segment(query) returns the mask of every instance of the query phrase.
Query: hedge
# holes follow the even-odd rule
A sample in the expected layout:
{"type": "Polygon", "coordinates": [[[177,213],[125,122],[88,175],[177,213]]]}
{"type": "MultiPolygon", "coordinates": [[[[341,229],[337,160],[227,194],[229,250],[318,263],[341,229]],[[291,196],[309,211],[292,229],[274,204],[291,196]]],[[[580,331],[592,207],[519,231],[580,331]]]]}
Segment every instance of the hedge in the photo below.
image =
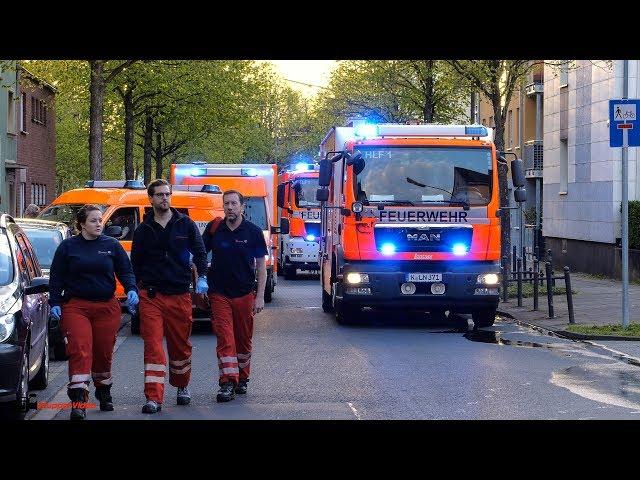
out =
{"type": "Polygon", "coordinates": [[[629,201],[628,205],[629,219],[629,248],[640,249],[640,200],[635,200],[633,201],[629,201]]]}

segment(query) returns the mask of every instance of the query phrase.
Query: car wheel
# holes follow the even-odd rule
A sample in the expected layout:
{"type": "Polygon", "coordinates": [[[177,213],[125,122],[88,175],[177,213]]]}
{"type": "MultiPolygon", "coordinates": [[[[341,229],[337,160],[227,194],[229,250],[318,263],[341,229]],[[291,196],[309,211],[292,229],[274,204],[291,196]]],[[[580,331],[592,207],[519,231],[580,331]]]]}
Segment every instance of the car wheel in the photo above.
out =
{"type": "Polygon", "coordinates": [[[137,310],[136,313],[131,315],[131,319],[130,323],[131,333],[136,335],[140,334],[140,320],[139,313],[137,310]]]}
{"type": "Polygon", "coordinates": [[[37,390],[42,390],[46,389],[48,385],[49,369],[49,340],[48,335],[45,335],[45,343],[42,356],[41,363],[40,367],[36,375],[29,384],[30,388],[37,390]]]}
{"type": "Polygon", "coordinates": [[[29,387],[28,374],[28,357],[29,359],[28,339],[27,339],[23,353],[23,357],[21,367],[18,390],[16,394],[16,400],[4,403],[0,403],[0,418],[14,420],[23,420],[26,414],[26,408],[23,407],[27,405],[29,387]]]}

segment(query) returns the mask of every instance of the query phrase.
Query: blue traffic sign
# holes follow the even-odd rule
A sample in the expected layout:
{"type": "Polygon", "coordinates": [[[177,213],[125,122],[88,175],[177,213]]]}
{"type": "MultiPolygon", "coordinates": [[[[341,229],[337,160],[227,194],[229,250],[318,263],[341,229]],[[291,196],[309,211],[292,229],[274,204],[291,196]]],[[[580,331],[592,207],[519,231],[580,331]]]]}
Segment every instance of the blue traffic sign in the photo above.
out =
{"type": "Polygon", "coordinates": [[[636,146],[640,146],[640,123],[638,119],[637,113],[640,113],[640,99],[613,99],[609,101],[610,147],[636,146]]]}

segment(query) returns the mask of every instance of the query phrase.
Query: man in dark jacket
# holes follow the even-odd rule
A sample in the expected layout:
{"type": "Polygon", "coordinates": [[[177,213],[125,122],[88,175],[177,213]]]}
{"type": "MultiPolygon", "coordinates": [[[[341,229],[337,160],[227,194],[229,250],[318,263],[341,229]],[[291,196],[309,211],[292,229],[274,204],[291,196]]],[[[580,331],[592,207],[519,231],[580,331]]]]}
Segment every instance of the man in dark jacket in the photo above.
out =
{"type": "Polygon", "coordinates": [[[145,215],[143,221],[135,230],[131,252],[131,260],[140,292],[140,329],[144,344],[145,384],[144,390],[147,402],[142,408],[142,413],[155,413],[161,410],[163,400],[166,363],[162,340],[166,334],[169,359],[169,384],[178,387],[177,405],[188,405],[191,399],[187,386],[190,381],[192,344],[189,340],[192,327],[192,303],[189,288],[191,281],[190,257],[192,256],[198,272],[196,293],[206,293],[208,288],[206,279],[207,261],[203,242],[196,224],[189,217],[170,207],[171,187],[167,181],[159,179],[148,184],[148,194],[153,210],[145,215]]]}

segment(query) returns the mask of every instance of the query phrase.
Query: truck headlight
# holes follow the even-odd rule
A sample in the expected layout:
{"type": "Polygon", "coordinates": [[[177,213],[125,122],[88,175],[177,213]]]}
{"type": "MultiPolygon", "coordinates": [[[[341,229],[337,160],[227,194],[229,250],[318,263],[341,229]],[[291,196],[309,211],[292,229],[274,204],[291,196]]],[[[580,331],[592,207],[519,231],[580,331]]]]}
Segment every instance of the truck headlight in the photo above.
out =
{"type": "Polygon", "coordinates": [[[363,204],[360,202],[357,201],[352,204],[352,211],[355,213],[361,213],[363,210],[363,204]]]}
{"type": "Polygon", "coordinates": [[[487,285],[497,285],[499,282],[499,277],[497,274],[493,273],[488,273],[490,274],[482,274],[478,275],[477,282],[477,283],[487,285]]]}
{"type": "Polygon", "coordinates": [[[355,285],[356,284],[369,283],[369,279],[368,274],[364,274],[353,272],[349,272],[346,277],[347,283],[355,285]]]}
{"type": "Polygon", "coordinates": [[[15,320],[13,314],[8,314],[0,317],[0,343],[6,341],[12,334],[15,327],[15,320]]]}

